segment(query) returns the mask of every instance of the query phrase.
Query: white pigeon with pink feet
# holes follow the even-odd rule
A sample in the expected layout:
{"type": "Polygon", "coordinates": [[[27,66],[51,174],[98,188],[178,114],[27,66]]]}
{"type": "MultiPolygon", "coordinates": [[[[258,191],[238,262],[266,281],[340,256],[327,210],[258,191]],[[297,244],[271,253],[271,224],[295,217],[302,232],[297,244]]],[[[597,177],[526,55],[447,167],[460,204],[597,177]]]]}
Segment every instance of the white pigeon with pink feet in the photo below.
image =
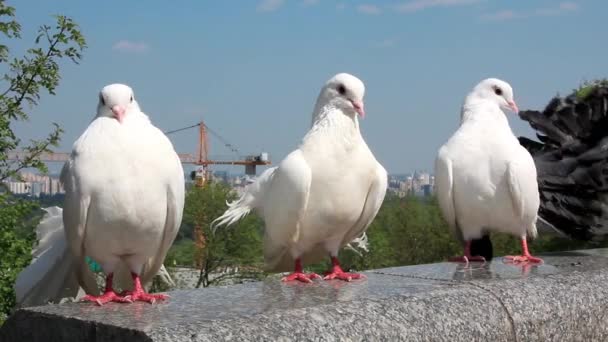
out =
{"type": "Polygon", "coordinates": [[[168,298],[163,294],[148,294],[141,285],[150,281],[160,268],[181,224],[185,195],[184,174],[180,160],[168,138],[150,122],[148,116],[141,111],[131,88],[122,84],[111,84],[101,90],[95,118],[74,144],[70,158],[63,167],[61,179],[66,192],[63,215],[66,236],[72,255],[77,263],[76,272],[80,284],[89,294],[84,299],[98,303],[143,301],[152,303],[168,298]],[[107,277],[105,291],[99,296],[93,295],[86,281],[87,267],[84,256],[88,256],[100,264],[107,277]],[[122,279],[121,270],[129,270],[133,283],[133,289],[117,294],[113,288],[114,274],[122,279]]]}
{"type": "Polygon", "coordinates": [[[511,130],[503,108],[518,112],[511,85],[501,80],[490,78],[480,82],[466,97],[462,108],[460,126],[451,138],[440,148],[435,165],[435,176],[437,196],[442,213],[449,226],[464,245],[464,255],[450,260],[463,262],[476,261],[484,261],[483,257],[471,254],[471,241],[480,238],[488,232],[495,231],[513,234],[521,239],[522,255],[505,257],[508,262],[527,262],[538,263],[543,261],[528,252],[527,237],[535,238],[537,234],[536,222],[540,200],[538,188],[536,167],[530,153],[522,146],[511,130]]]}
{"type": "Polygon", "coordinates": [[[319,262],[324,256],[330,256],[333,267],[325,273],[325,279],[338,279],[348,281],[361,278],[361,274],[345,272],[340,266],[337,255],[341,248],[362,237],[376,215],[383,201],[387,187],[387,174],[384,168],[378,163],[361,135],[358,116],[365,116],[363,100],[365,89],[363,82],[350,74],[341,73],[333,77],[323,86],[313,111],[311,128],[298,148],[292,152],[276,167],[268,169],[252,184],[248,187],[240,199],[230,204],[225,213],[214,221],[214,225],[232,224],[255,209],[265,220],[264,256],[266,268],[271,271],[294,271],[282,280],[310,282],[319,275],[303,273],[303,263],[319,262]]]}

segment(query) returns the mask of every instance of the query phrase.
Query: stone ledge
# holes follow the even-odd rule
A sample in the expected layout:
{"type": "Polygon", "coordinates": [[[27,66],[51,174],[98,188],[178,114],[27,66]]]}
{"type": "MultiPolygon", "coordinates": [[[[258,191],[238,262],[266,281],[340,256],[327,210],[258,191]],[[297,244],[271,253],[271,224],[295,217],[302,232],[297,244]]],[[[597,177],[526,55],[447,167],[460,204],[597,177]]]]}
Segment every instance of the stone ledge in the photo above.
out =
{"type": "Polygon", "coordinates": [[[153,305],[138,303],[132,305],[110,304],[100,308],[87,303],[75,303],[20,309],[0,329],[0,341],[195,341],[240,340],[275,341],[399,340],[418,341],[591,341],[608,340],[608,309],[608,249],[562,253],[546,256],[544,265],[527,267],[505,265],[498,259],[484,265],[474,264],[470,267],[452,263],[410,266],[368,271],[366,280],[345,283],[340,281],[318,282],[311,284],[283,284],[274,279],[263,282],[198,290],[172,291],[170,302],[153,305]]]}

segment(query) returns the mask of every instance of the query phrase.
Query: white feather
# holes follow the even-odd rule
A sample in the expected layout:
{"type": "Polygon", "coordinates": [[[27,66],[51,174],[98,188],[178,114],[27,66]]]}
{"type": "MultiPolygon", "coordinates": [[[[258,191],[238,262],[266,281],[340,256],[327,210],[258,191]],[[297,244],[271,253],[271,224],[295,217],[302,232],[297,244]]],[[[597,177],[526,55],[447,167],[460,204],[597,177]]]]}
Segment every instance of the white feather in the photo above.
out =
{"type": "MultiPolygon", "coordinates": [[[[38,243],[32,252],[33,258],[29,266],[20,272],[15,284],[17,307],[41,305],[49,302],[58,303],[62,298],[79,297],[79,285],[74,275],[72,258],[69,252],[63,230],[62,209],[58,207],[45,208],[46,213],[37,227],[36,232],[38,243]]],[[[96,282],[93,273],[87,273],[86,277],[91,277],[88,281],[96,282]]]]}
{"type": "Polygon", "coordinates": [[[228,208],[223,214],[212,222],[211,226],[214,231],[216,227],[225,225],[228,226],[232,225],[245,216],[252,210],[257,210],[261,215],[263,208],[261,207],[262,199],[265,195],[265,191],[268,187],[267,183],[271,180],[276,169],[276,166],[265,170],[256,180],[248,185],[240,198],[227,204],[228,208]]]}

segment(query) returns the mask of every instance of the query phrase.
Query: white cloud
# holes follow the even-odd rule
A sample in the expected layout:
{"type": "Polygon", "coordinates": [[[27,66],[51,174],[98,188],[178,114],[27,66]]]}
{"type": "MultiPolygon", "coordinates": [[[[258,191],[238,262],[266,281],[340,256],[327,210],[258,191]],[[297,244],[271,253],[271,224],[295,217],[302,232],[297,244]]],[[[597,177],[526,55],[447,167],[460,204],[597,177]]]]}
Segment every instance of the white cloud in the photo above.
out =
{"type": "Polygon", "coordinates": [[[142,53],[148,50],[148,46],[146,43],[142,42],[135,42],[127,40],[121,40],[117,42],[112,46],[112,49],[118,51],[127,52],[142,53]]]}
{"type": "Polygon", "coordinates": [[[577,3],[571,2],[562,2],[556,7],[548,8],[544,8],[536,10],[536,14],[542,16],[549,16],[560,15],[569,12],[577,11],[579,9],[579,5],[577,3]]]}
{"type": "Polygon", "coordinates": [[[277,10],[284,5],[284,0],[263,0],[258,3],[257,8],[256,8],[258,12],[272,12],[277,10]]]}
{"type": "Polygon", "coordinates": [[[376,15],[381,13],[381,9],[378,6],[370,4],[360,4],[362,5],[358,5],[356,9],[357,9],[358,12],[371,15],[376,15]]]}
{"type": "Polygon", "coordinates": [[[306,7],[313,6],[318,4],[320,0],[303,0],[302,3],[302,5],[306,7]]]}
{"type": "Polygon", "coordinates": [[[428,8],[437,7],[449,7],[469,5],[477,3],[482,0],[415,0],[404,3],[395,6],[395,9],[400,12],[408,13],[420,11],[428,8]]]}
{"type": "Polygon", "coordinates": [[[497,21],[501,21],[533,17],[546,16],[554,16],[566,14],[570,12],[576,11],[580,8],[578,4],[573,2],[563,2],[558,5],[554,7],[545,8],[541,8],[534,10],[530,12],[518,12],[509,9],[505,10],[497,11],[499,12],[485,14],[480,17],[484,20],[497,21]]]}
{"type": "Polygon", "coordinates": [[[336,9],[340,11],[344,10],[346,8],[346,4],[344,3],[340,3],[336,4],[336,9]]]}

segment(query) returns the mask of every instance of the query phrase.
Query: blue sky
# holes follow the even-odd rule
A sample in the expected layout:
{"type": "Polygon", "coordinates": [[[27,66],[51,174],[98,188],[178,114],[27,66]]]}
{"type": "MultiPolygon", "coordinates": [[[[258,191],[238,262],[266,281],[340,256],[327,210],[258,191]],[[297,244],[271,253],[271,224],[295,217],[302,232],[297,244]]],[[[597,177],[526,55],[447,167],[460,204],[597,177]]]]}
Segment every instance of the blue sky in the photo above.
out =
{"type": "MultiPolygon", "coordinates": [[[[99,89],[109,83],[120,82],[132,85],[140,105],[158,127],[165,130],[191,125],[201,119],[245,153],[268,151],[276,163],[296,146],[309,127],[312,107],[321,86],[330,77],[339,72],[349,72],[361,78],[366,84],[366,117],[361,124],[363,134],[378,160],[393,174],[422,169],[431,170],[438,147],[445,142],[457,127],[460,106],[465,95],[477,82],[486,77],[500,77],[512,84],[520,109],[541,109],[556,92],[566,93],[584,80],[608,76],[608,47],[605,43],[605,15],[608,11],[608,2],[597,0],[552,1],[544,0],[421,0],[367,1],[314,0],[136,1],[64,1],[22,0],[12,1],[24,30],[23,41],[13,45],[17,53],[31,42],[38,24],[52,23],[51,14],[67,14],[80,24],[89,46],[80,65],[63,64],[63,79],[55,97],[45,96],[38,107],[33,110],[30,122],[18,126],[19,135],[27,139],[43,136],[55,121],[66,129],[59,151],[67,151],[93,118],[99,89]]],[[[196,130],[170,137],[179,152],[195,152],[196,130]]],[[[516,133],[531,136],[532,130],[511,113],[510,121],[516,133]]],[[[211,154],[230,154],[219,141],[211,138],[211,154]]],[[[241,168],[230,168],[230,172],[241,173],[241,168]]]]}

